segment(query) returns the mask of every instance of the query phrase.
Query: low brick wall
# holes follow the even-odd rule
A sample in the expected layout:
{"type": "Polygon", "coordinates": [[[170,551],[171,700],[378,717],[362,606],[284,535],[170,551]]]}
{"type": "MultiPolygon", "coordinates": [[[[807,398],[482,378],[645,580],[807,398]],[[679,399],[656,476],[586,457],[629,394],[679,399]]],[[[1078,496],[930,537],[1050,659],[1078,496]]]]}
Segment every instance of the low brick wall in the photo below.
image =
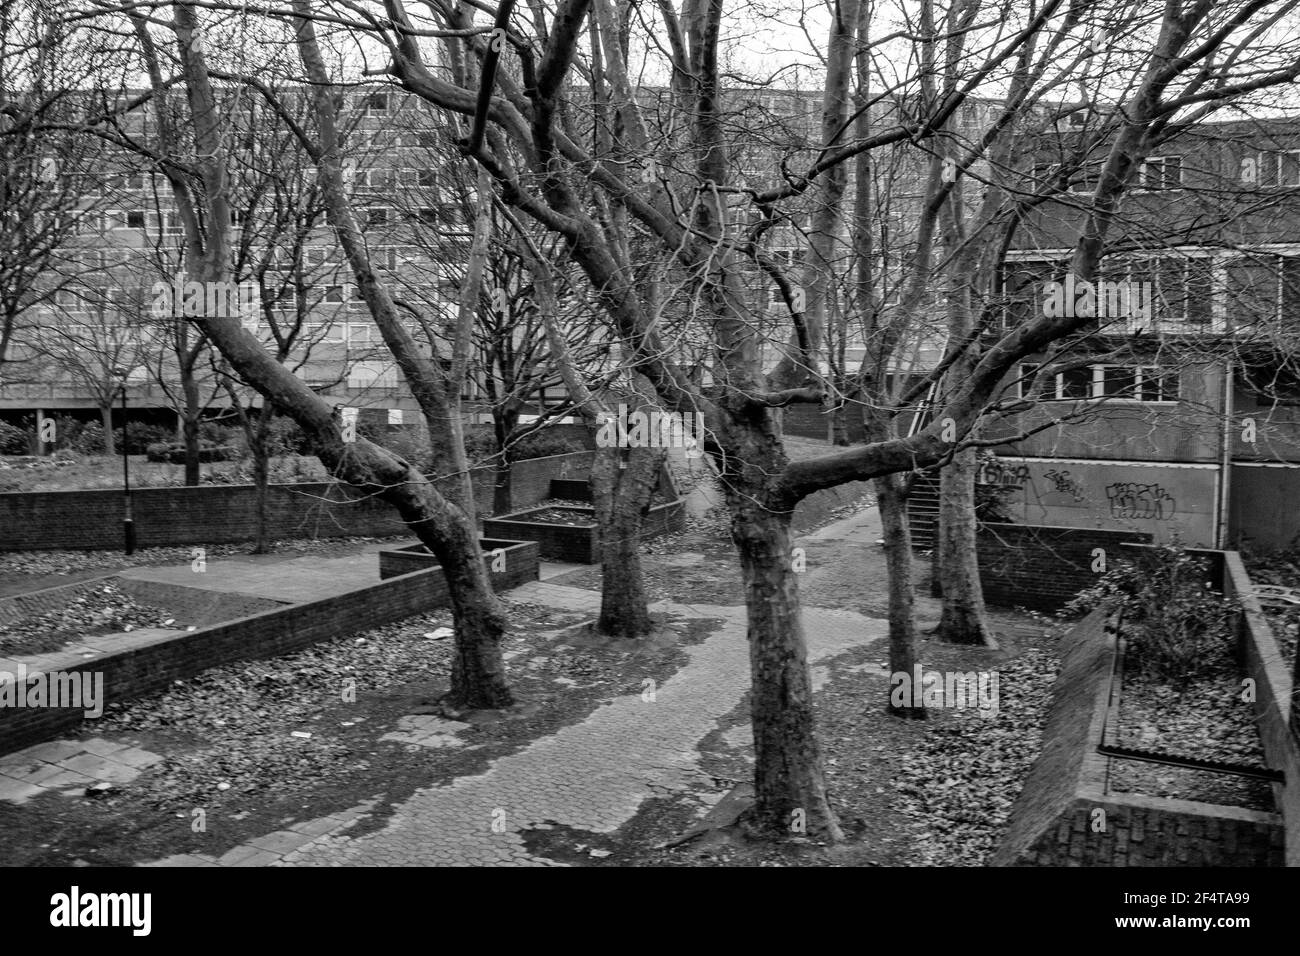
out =
{"type": "MultiPolygon", "coordinates": [[[[123,494],[118,490],[0,493],[0,550],[118,549],[122,547],[123,494]]],[[[137,547],[220,544],[253,540],[256,532],[255,507],[256,489],[251,485],[204,485],[193,487],[135,489],[132,494],[137,547]]],[[[267,512],[268,534],[272,539],[353,536],[389,536],[408,532],[390,505],[337,482],[275,484],[269,487],[267,512]]],[[[591,451],[521,461],[514,465],[511,510],[521,510],[548,498],[551,481],[560,476],[583,481],[590,472],[591,451]]],[[[490,469],[477,469],[472,475],[479,513],[491,515],[495,475],[490,469]]]]}
{"type": "Polygon", "coordinates": [[[82,594],[100,585],[103,580],[114,577],[113,572],[75,582],[9,596],[0,600],[0,628],[24,618],[62,609],[82,594]]]}
{"type": "Polygon", "coordinates": [[[1099,575],[1093,569],[1094,549],[1103,549],[1109,564],[1124,556],[1123,545],[1127,543],[1150,543],[1152,535],[1137,532],[1005,524],[982,524],[977,535],[977,548],[981,582],[986,601],[995,605],[1045,611],[1057,611],[1080,591],[1094,585],[1099,575]]]}
{"type": "Polygon", "coordinates": [[[1238,637],[1246,671],[1255,682],[1255,701],[1256,723],[1269,768],[1283,771],[1290,786],[1274,784],[1274,798],[1282,812],[1286,830],[1286,862],[1288,866],[1300,866],[1300,728],[1295,725],[1296,711],[1293,705],[1293,683],[1266,617],[1256,597],[1239,552],[1220,552],[1223,559],[1223,591],[1226,597],[1235,598],[1243,608],[1238,620],[1238,637]]]}
{"type": "MultiPolygon", "coordinates": [[[[537,512],[535,508],[520,513],[483,520],[484,533],[498,538],[535,541],[539,547],[541,557],[545,559],[587,564],[598,564],[600,551],[596,526],[580,527],[530,521],[529,516],[537,512]]],[[[650,508],[643,521],[642,538],[647,539],[681,531],[685,525],[685,513],[683,501],[673,501],[650,508]]]]}
{"type": "MultiPolygon", "coordinates": [[[[274,657],[448,605],[447,589],[440,568],[412,573],[342,592],[325,600],[287,606],[190,632],[167,636],[153,643],[89,660],[73,653],[49,668],[67,673],[103,674],[105,703],[110,704],[162,690],[176,680],[190,678],[210,668],[237,661],[274,657]]],[[[8,753],[63,734],[77,731],[85,718],[80,708],[0,708],[0,754],[8,753]]],[[[521,582],[514,577],[528,572],[523,561],[514,569],[493,575],[494,587],[503,589],[521,582]]]]}
{"type": "Polygon", "coordinates": [[[596,563],[598,553],[597,530],[594,525],[586,526],[572,526],[529,520],[539,512],[536,508],[497,518],[484,519],[484,533],[499,538],[531,541],[536,543],[541,557],[547,559],[587,564],[596,563]]]}
{"type": "MultiPolygon", "coordinates": [[[[537,543],[483,538],[479,540],[492,574],[494,589],[501,590],[511,588],[528,581],[538,580],[539,550],[537,543]],[[491,552],[501,550],[499,563],[491,552]]],[[[441,573],[440,561],[420,543],[403,548],[379,551],[380,578],[384,580],[422,570],[436,569],[441,573]]]]}
{"type": "Polygon", "coordinates": [[[1097,753],[1109,704],[1110,677],[1117,653],[1115,637],[1104,614],[1099,610],[1086,618],[1069,634],[1043,736],[1044,746],[1014,804],[1009,824],[991,862],[1003,866],[1280,866],[1283,862],[1284,829],[1277,814],[1193,801],[1106,792],[1107,758],[1097,753]]]}

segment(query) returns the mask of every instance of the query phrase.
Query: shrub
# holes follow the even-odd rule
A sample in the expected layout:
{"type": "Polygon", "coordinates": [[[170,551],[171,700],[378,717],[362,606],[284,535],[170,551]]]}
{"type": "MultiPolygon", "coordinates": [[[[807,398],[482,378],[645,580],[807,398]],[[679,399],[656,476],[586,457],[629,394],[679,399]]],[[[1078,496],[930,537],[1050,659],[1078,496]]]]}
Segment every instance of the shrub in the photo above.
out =
{"type": "MultiPolygon", "coordinates": [[[[174,443],[176,433],[173,427],[148,423],[130,422],[127,434],[127,454],[132,455],[145,455],[150,444],[167,443],[174,443]]],[[[114,449],[117,454],[121,454],[123,439],[123,428],[114,428],[114,449]]]]}
{"type": "Polygon", "coordinates": [[[1068,612],[1088,612],[1099,607],[1122,614],[1121,628],[1127,642],[1125,663],[1136,672],[1171,681],[1186,680],[1213,669],[1232,643],[1239,604],[1210,589],[1208,563],[1176,545],[1142,550],[1134,560],[1118,560],[1091,589],[1080,592],[1064,609],[1068,612]]]}
{"type": "Polygon", "coordinates": [[[30,448],[29,441],[31,434],[25,429],[0,420],[0,454],[15,455],[27,454],[30,448]]]}
{"type": "Polygon", "coordinates": [[[310,453],[306,437],[296,422],[287,417],[277,416],[271,420],[268,430],[268,440],[269,454],[273,457],[288,454],[306,454],[310,453]]]}
{"type": "Polygon", "coordinates": [[[76,422],[66,440],[65,446],[82,455],[105,454],[104,433],[102,425],[98,422],[76,422]]]}
{"type": "Polygon", "coordinates": [[[529,435],[512,445],[512,451],[515,459],[520,460],[552,456],[585,450],[580,442],[557,433],[543,430],[529,435]]]}

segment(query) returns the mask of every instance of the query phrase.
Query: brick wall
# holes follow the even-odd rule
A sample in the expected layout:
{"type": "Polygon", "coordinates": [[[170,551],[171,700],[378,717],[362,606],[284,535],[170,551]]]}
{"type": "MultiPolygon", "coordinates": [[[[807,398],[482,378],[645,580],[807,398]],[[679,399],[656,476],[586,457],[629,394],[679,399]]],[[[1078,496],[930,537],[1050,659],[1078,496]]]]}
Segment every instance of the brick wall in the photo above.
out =
{"type": "Polygon", "coordinates": [[[991,861],[994,866],[1280,866],[1283,862],[1284,829],[1277,814],[1192,801],[1106,792],[1107,759],[1096,752],[1105,724],[1117,642],[1100,610],[1085,618],[1068,636],[1043,736],[1043,747],[1016,800],[1003,838],[991,861]]]}
{"type": "MultiPolygon", "coordinates": [[[[485,519],[483,525],[485,534],[498,538],[536,541],[542,558],[585,564],[593,564],[599,561],[598,535],[595,527],[578,527],[528,521],[529,511],[514,515],[485,519]]],[[[657,537],[663,534],[680,532],[685,526],[685,508],[680,500],[652,507],[644,518],[641,536],[646,539],[657,537]]]]}
{"type": "MultiPolygon", "coordinates": [[[[0,494],[0,550],[121,549],[123,497],[120,491],[99,490],[0,494]]],[[[254,514],[255,488],[250,485],[207,485],[195,487],[137,489],[132,494],[137,547],[217,544],[253,540],[256,528],[254,514]]],[[[390,506],[337,483],[272,484],[268,497],[268,535],[273,539],[302,537],[377,536],[403,534],[407,529],[390,506]]],[[[590,470],[591,452],[579,452],[515,463],[511,508],[518,510],[548,498],[550,482],[555,477],[585,478],[590,470]]],[[[473,474],[477,506],[482,514],[491,514],[494,474],[481,468],[473,474]]]]}
{"type": "MultiPolygon", "coordinates": [[[[492,574],[494,587],[497,591],[511,588],[538,578],[539,549],[537,543],[481,538],[480,543],[492,574]],[[499,548],[504,552],[500,570],[492,569],[498,562],[491,552],[499,548]]],[[[381,580],[423,570],[441,567],[438,558],[418,544],[398,549],[379,551],[379,568],[381,580]]]]}
{"type": "Polygon", "coordinates": [[[0,600],[0,628],[23,618],[40,615],[48,612],[65,608],[70,602],[95,587],[105,578],[111,578],[113,574],[106,574],[72,583],[14,595],[0,600]]]}
{"type": "Polygon", "coordinates": [[[1108,563],[1125,555],[1124,543],[1150,543],[1152,535],[1138,532],[999,524],[987,524],[980,527],[976,538],[981,581],[986,601],[995,605],[1055,612],[1081,590],[1093,585],[1099,575],[1092,570],[1094,548],[1104,549],[1108,563]]]}
{"type": "Polygon", "coordinates": [[[1255,680],[1255,701],[1256,723],[1269,767],[1283,771],[1291,785],[1273,784],[1274,797],[1283,814],[1287,836],[1286,841],[1287,866],[1300,866],[1300,728],[1296,724],[1292,679],[1266,617],[1255,595],[1240,555],[1234,551],[1222,552],[1224,572],[1222,590],[1225,595],[1240,602],[1243,611],[1238,618],[1238,637],[1247,673],[1255,680]]]}
{"type": "MultiPolygon", "coordinates": [[[[375,627],[448,605],[447,588],[440,568],[408,574],[344,592],[320,601],[283,607],[222,624],[168,637],[158,642],[88,661],[71,654],[56,668],[62,672],[103,673],[105,703],[110,704],[165,689],[172,681],[190,678],[210,668],[235,661],[263,659],[291,653],[311,645],[375,627]]],[[[64,733],[75,732],[84,720],[81,708],[0,708],[0,754],[11,752],[64,733]]],[[[506,572],[493,575],[494,587],[503,588],[528,568],[521,562],[506,572]]],[[[536,564],[524,580],[536,579],[536,564]]]]}

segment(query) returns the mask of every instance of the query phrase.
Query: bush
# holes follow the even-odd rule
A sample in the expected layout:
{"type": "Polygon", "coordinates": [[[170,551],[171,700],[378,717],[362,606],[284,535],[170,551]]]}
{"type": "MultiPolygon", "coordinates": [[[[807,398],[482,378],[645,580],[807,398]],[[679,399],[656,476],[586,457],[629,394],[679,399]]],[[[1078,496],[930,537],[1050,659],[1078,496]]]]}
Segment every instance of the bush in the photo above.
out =
{"type": "Polygon", "coordinates": [[[269,453],[272,457],[290,454],[310,454],[309,444],[300,427],[292,419],[277,415],[271,420],[268,430],[268,441],[269,453]]]}
{"type": "Polygon", "coordinates": [[[148,461],[153,462],[164,462],[168,460],[167,458],[170,448],[169,444],[160,442],[156,442],[149,444],[146,448],[146,456],[148,461]]]}
{"type": "Polygon", "coordinates": [[[0,454],[13,455],[19,455],[28,454],[30,447],[29,440],[31,436],[27,430],[0,420],[0,454]]]}
{"type": "MultiPolygon", "coordinates": [[[[104,433],[102,425],[98,422],[78,422],[72,420],[74,426],[70,429],[71,433],[65,440],[66,446],[79,454],[86,455],[104,454],[106,450],[104,444],[104,433]]],[[[60,436],[64,434],[60,428],[60,436]]]]}
{"type": "MultiPolygon", "coordinates": [[[[127,454],[132,455],[146,455],[149,444],[170,443],[175,441],[175,429],[169,426],[131,422],[127,434],[127,454]]],[[[114,449],[116,454],[121,454],[123,441],[123,428],[114,428],[114,449]]]]}
{"type": "Polygon", "coordinates": [[[1068,612],[1089,612],[1099,607],[1122,614],[1121,628],[1127,642],[1125,664],[1136,672],[1171,681],[1185,680],[1214,669],[1235,636],[1234,622],[1241,606],[1210,588],[1208,563],[1176,545],[1143,550],[1135,560],[1122,559],[1109,569],[1092,588],[1079,593],[1064,609],[1068,612]]]}
{"type": "Polygon", "coordinates": [[[513,457],[518,460],[546,457],[585,450],[580,442],[557,433],[543,430],[529,435],[512,446],[513,457]]]}

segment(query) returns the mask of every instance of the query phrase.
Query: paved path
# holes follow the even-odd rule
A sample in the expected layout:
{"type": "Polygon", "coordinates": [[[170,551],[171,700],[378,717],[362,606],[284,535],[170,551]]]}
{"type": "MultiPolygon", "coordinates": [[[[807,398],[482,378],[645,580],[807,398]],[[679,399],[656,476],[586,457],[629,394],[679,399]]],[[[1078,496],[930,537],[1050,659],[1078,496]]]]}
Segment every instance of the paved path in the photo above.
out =
{"type": "MultiPolygon", "coordinates": [[[[486,772],[415,793],[396,808],[379,830],[354,838],[346,833],[366,811],[362,808],[276,832],[231,851],[220,859],[198,855],[170,857],[151,865],[553,865],[552,861],[531,856],[525,848],[522,832],[540,825],[556,824],[607,834],[630,820],[646,799],[687,788],[698,769],[698,743],[717,727],[718,720],[739,705],[750,684],[743,609],[732,606],[657,604],[654,610],[724,620],[725,624],[701,644],[687,648],[688,663],[655,691],[653,703],[637,693],[618,698],[581,721],[494,762],[486,772]]],[[[885,623],[849,612],[805,609],[811,663],[886,637],[885,623]]],[[[594,613],[600,597],[594,592],[538,582],[511,591],[510,598],[594,613]]]]}
{"type": "MultiPolygon", "coordinates": [[[[418,542],[414,539],[368,544],[358,553],[334,557],[315,555],[288,556],[284,554],[223,556],[208,559],[202,572],[195,571],[191,565],[146,567],[122,570],[119,577],[215,591],[243,594],[291,603],[309,602],[338,596],[341,581],[354,586],[379,581],[378,551],[401,547],[418,542]]],[[[571,571],[582,566],[555,562],[542,562],[539,574],[542,579],[571,571]]]]}

